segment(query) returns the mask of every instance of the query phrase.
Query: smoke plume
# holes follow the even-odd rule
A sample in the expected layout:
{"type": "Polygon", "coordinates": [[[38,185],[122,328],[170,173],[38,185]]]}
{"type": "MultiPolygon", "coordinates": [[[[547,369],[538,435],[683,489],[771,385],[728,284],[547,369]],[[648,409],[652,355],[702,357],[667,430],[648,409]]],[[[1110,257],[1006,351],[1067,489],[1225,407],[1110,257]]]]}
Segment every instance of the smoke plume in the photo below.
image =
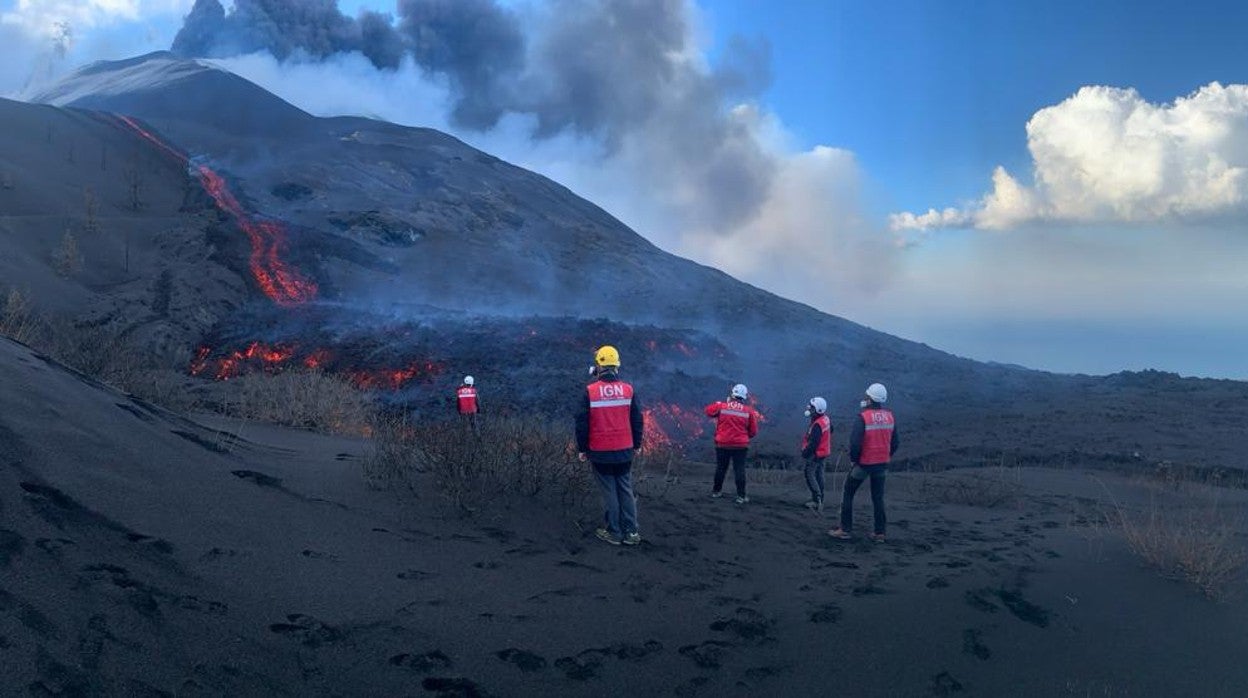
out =
{"type": "Polygon", "coordinates": [[[218,0],[198,0],[172,45],[175,53],[192,57],[236,57],[225,65],[307,110],[321,114],[365,113],[400,123],[444,127],[480,147],[555,178],[604,207],[659,245],[777,290],[798,289],[794,296],[828,310],[828,281],[851,276],[853,262],[841,258],[858,247],[857,238],[878,234],[863,224],[856,191],[859,173],[852,157],[828,158],[827,149],[795,150],[779,122],[757,106],[771,79],[770,48],[766,41],[729,37],[712,64],[698,40],[697,11],[689,0],[553,0],[510,8],[494,0],[397,0],[393,16],[370,13],[348,18],[333,0],[237,0],[228,13],[218,0]],[[419,100],[435,91],[444,97],[446,123],[414,122],[413,117],[428,110],[419,100]],[[351,104],[342,104],[318,84],[353,84],[351,104]],[[412,81],[405,71],[416,71],[421,81],[406,98],[384,92],[412,81]],[[797,258],[783,269],[758,261],[797,258]],[[352,56],[366,57],[372,76],[352,56]],[[268,66],[257,54],[270,54],[276,63],[268,66]]]}

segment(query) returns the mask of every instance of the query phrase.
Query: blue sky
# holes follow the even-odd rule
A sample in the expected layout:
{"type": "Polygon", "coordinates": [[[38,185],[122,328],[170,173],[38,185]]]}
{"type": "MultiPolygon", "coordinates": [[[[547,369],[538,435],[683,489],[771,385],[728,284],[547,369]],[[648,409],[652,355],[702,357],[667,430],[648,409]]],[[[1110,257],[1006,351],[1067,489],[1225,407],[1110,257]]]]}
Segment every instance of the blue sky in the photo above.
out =
{"type": "Polygon", "coordinates": [[[1040,2],[893,0],[886,2],[760,2],[749,0],[701,0],[720,44],[734,33],[763,36],[771,43],[775,78],[765,100],[806,144],[828,143],[853,150],[898,207],[909,210],[980,196],[994,165],[1025,172],[1028,164],[1024,124],[1038,109],[1061,101],[1086,84],[1134,87],[1148,100],[1166,102],[1214,81],[1243,83],[1248,79],[1248,2],[1069,1],[1047,0],[1040,2]]]}
{"type": "MultiPolygon", "coordinates": [[[[884,2],[697,0],[691,39],[711,66],[738,35],[770,44],[772,81],[738,125],[772,173],[771,188],[753,218],[727,230],[715,230],[679,202],[662,201],[671,191],[696,192],[699,182],[654,176],[672,164],[658,157],[673,144],[627,133],[625,151],[609,159],[571,135],[535,141],[525,117],[516,115],[486,134],[459,131],[447,120],[449,93],[414,70],[386,77],[350,61],[296,67],[261,58],[236,59],[226,66],[316,114],[365,113],[404,123],[441,127],[488,151],[552,177],[602,206],[666,249],[724,269],[739,278],[852,320],[963,355],[1060,371],[1099,373],[1153,367],[1187,374],[1248,379],[1238,347],[1248,345],[1248,235],[1248,27],[1248,3],[1218,0],[1185,2],[1017,2],[896,0],[884,2]]],[[[33,62],[32,23],[56,13],[74,17],[76,43],[71,59],[118,58],[167,46],[192,0],[98,0],[95,11],[79,0],[0,0],[0,94],[19,86],[33,62]]],[[[340,0],[342,11],[394,10],[394,0],[340,0]]],[[[675,96],[670,113],[697,113],[675,96]]],[[[650,123],[638,133],[665,132],[665,124],[650,123]]],[[[520,8],[540,0],[499,0],[520,8]]]]}

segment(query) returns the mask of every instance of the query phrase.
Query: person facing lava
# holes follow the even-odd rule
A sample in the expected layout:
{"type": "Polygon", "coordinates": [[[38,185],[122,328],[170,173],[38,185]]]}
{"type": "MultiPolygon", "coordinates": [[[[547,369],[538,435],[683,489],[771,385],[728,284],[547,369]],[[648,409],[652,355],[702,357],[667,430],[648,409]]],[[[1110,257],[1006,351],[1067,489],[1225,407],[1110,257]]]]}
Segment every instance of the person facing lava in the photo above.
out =
{"type": "Polygon", "coordinates": [[[804,474],[812,499],[806,503],[807,507],[817,512],[822,512],[824,497],[824,466],[826,458],[830,455],[833,429],[829,418],[826,414],[827,404],[823,397],[814,397],[809,400],[805,414],[810,420],[807,432],[803,438],[801,454],[805,462],[804,474]]]}
{"type": "Polygon", "coordinates": [[[758,416],[755,410],[744,402],[748,399],[748,388],[742,384],[733,385],[727,400],[715,402],[706,406],[705,411],[707,416],[716,420],[715,442],[717,463],[711,496],[717,498],[722,496],[722,488],[729,462],[733,468],[737,496],[735,500],[737,504],[747,504],[745,464],[750,440],[758,434],[758,416]]]}
{"type": "Polygon", "coordinates": [[[477,426],[477,416],[480,411],[478,394],[473,376],[468,375],[463,378],[462,385],[457,388],[455,399],[458,413],[462,420],[466,422],[475,430],[477,426]]]}
{"type": "Polygon", "coordinates": [[[844,540],[852,537],[853,521],[853,502],[856,492],[866,478],[870,478],[870,483],[874,520],[874,528],[871,539],[877,542],[885,541],[886,523],[884,494],[888,463],[898,447],[899,441],[892,412],[881,406],[887,399],[887,390],[882,384],[874,383],[866,389],[864,399],[860,402],[861,412],[854,425],[850,440],[850,459],[853,466],[845,483],[841,508],[841,526],[828,532],[834,538],[844,540]]]}
{"type": "Polygon", "coordinates": [[[634,453],[642,447],[644,430],[644,420],[640,404],[631,385],[619,379],[620,360],[618,351],[613,346],[603,346],[595,353],[595,365],[592,372],[596,380],[587,386],[575,415],[575,434],[580,461],[591,463],[604,500],[604,526],[595,531],[598,538],[612,545],[638,545],[640,541],[636,500],[631,481],[631,466],[634,453]]]}

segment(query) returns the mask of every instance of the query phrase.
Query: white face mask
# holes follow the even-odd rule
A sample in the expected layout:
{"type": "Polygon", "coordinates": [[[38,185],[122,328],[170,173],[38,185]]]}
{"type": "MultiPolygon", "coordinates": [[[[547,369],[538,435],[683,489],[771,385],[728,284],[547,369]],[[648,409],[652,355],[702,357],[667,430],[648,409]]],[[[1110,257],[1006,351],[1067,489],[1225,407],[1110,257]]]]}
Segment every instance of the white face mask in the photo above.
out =
{"type": "Polygon", "coordinates": [[[869,401],[864,399],[860,401],[860,407],[865,408],[870,404],[869,401]]]}
{"type": "Polygon", "coordinates": [[[804,416],[808,418],[812,416],[812,410],[808,409],[804,412],[804,416]]]}

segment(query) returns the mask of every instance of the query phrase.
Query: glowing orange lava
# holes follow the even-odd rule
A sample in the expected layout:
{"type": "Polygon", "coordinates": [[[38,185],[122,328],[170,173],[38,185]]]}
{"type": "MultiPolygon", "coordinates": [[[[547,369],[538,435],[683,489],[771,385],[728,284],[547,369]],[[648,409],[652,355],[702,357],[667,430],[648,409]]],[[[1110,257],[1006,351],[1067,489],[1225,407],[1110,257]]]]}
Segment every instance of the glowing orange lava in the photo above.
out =
{"type": "Polygon", "coordinates": [[[659,402],[655,402],[643,409],[645,425],[642,452],[650,452],[657,449],[682,448],[701,437],[705,428],[705,418],[700,412],[683,408],[679,405],[659,402]]]}
{"type": "Polygon", "coordinates": [[[413,380],[432,377],[441,374],[444,369],[438,364],[426,361],[414,363],[403,369],[360,370],[348,371],[347,374],[357,387],[364,390],[387,390],[396,391],[413,380]]]}
{"type": "Polygon", "coordinates": [[[118,116],[124,124],[190,169],[197,175],[202,185],[220,209],[228,213],[248,236],[251,247],[249,266],[254,279],[266,296],[282,307],[300,305],[316,298],[319,290],[317,284],[281,258],[287,247],[285,226],[274,220],[259,220],[247,213],[229,188],[224,178],[205,164],[194,163],[128,116],[118,116]]]}

